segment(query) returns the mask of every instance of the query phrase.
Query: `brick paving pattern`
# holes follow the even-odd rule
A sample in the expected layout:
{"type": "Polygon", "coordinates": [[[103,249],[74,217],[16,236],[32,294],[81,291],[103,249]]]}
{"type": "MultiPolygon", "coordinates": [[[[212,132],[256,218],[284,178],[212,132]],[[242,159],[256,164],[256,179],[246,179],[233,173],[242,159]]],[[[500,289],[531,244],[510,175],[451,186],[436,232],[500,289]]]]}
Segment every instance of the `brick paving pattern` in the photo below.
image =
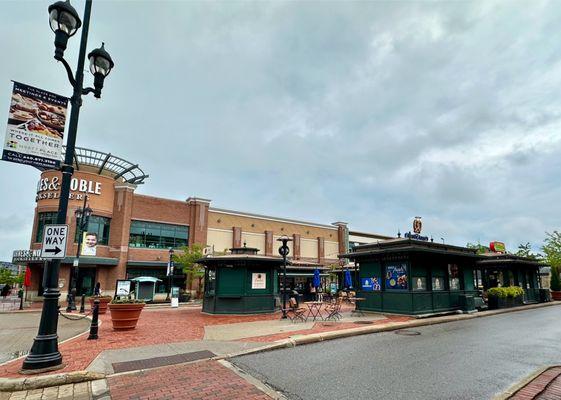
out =
{"type": "Polygon", "coordinates": [[[213,357],[215,354],[207,350],[193,352],[176,354],[171,356],[156,357],[131,361],[113,363],[112,366],[115,373],[125,372],[158,367],[189,362],[213,357]]]}
{"type": "MultiPolygon", "coordinates": [[[[113,330],[109,313],[100,316],[102,324],[99,328],[99,340],[87,340],[87,333],[59,345],[59,350],[63,356],[63,363],[66,364],[65,368],[51,372],[55,373],[84,370],[103,350],[128,348],[148,345],[181,342],[192,340],[203,340],[205,325],[213,325],[279,319],[280,313],[273,314],[238,316],[225,315],[219,316],[202,314],[199,308],[181,308],[179,309],[146,309],[142,312],[136,330],[118,332],[113,330]]],[[[18,378],[22,376],[18,373],[23,360],[16,360],[0,367],[0,377],[9,377],[18,378]]]]}
{"type": "Polygon", "coordinates": [[[215,361],[206,361],[185,365],[164,367],[152,370],[114,376],[107,378],[112,400],[173,400],[178,399],[201,400],[270,400],[270,397],[227,368],[215,361]]]}
{"type": "Polygon", "coordinates": [[[554,367],[545,371],[525,386],[508,398],[511,400],[557,400],[561,399],[561,367],[554,367]]]}

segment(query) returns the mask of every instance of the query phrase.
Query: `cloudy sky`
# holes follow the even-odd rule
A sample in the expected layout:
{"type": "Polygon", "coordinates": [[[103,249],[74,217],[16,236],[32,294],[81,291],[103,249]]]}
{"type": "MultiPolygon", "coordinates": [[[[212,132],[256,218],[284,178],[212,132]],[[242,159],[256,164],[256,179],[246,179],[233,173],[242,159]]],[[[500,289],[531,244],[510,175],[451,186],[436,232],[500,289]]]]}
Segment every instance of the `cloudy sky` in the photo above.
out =
{"type": "MultiPolygon", "coordinates": [[[[212,206],[325,223],[347,221],[352,229],[391,235],[411,229],[412,217],[423,216],[424,233],[453,244],[502,240],[511,251],[520,243],[530,242],[537,250],[547,232],[561,227],[561,3],[556,1],[406,2],[289,2],[95,1],[93,8],[88,49],[94,49],[103,41],[117,65],[105,83],[102,99],[86,98],[81,112],[77,145],[109,152],[139,164],[151,176],[137,192],[175,199],[197,196],[212,199],[212,206]]],[[[12,79],[68,96],[72,94],[62,66],[52,58],[54,37],[48,25],[47,1],[17,1],[0,3],[0,114],[7,118],[12,79]]],[[[0,260],[10,260],[12,250],[29,246],[38,171],[29,166],[0,162],[0,260]]],[[[67,58],[76,64],[79,36],[70,39],[67,58]]],[[[74,5],[82,15],[84,0],[73,0],[74,5]]]]}

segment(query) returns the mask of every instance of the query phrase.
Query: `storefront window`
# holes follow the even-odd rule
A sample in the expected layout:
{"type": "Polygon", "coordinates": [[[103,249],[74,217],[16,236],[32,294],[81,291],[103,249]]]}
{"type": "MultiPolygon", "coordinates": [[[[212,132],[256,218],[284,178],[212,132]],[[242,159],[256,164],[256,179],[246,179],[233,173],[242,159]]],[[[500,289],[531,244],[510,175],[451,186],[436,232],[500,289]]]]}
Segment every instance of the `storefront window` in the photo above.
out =
{"type": "Polygon", "coordinates": [[[185,226],[138,221],[132,221],[130,230],[129,247],[158,248],[176,248],[188,245],[189,227],[185,226]]]}
{"type": "Polygon", "coordinates": [[[44,227],[45,225],[56,224],[57,214],[56,212],[45,212],[43,213],[39,213],[38,216],[38,221],[37,225],[36,238],[35,242],[39,242],[38,243],[42,242],[44,227]]]}
{"type": "MultiPolygon", "coordinates": [[[[91,215],[89,219],[87,228],[85,232],[92,232],[97,234],[98,242],[99,245],[108,245],[109,240],[110,222],[110,218],[103,217],[99,216],[95,216],[91,215]]],[[[76,228],[75,242],[78,242],[78,236],[80,232],[76,228]]]]}
{"type": "Polygon", "coordinates": [[[441,277],[437,277],[432,277],[432,290],[435,291],[441,291],[445,289],[444,286],[444,279],[441,277]]]}
{"type": "Polygon", "coordinates": [[[460,290],[459,267],[455,264],[448,264],[449,285],[449,289],[452,290],[460,290]]]}
{"type": "Polygon", "coordinates": [[[215,270],[208,270],[208,273],[207,278],[205,284],[205,290],[208,295],[214,295],[215,293],[216,278],[216,274],[215,270]]]}
{"type": "Polygon", "coordinates": [[[426,279],[426,277],[413,277],[412,282],[413,286],[413,290],[416,291],[427,290],[426,279]]]}
{"type": "Polygon", "coordinates": [[[408,290],[408,283],[407,268],[405,263],[396,263],[394,264],[390,264],[386,266],[386,271],[385,288],[392,290],[408,290]]]}

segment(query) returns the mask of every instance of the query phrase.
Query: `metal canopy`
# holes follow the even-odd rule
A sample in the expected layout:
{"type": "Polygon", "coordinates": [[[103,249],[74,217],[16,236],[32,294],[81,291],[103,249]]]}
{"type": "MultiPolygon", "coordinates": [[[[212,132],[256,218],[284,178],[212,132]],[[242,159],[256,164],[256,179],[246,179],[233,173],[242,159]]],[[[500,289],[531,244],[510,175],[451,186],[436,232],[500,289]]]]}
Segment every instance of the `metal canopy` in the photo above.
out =
{"type": "MultiPolygon", "coordinates": [[[[84,167],[96,168],[98,174],[104,173],[112,177],[116,180],[121,180],[128,183],[135,184],[143,184],[145,179],[149,177],[139,166],[119,157],[114,156],[110,153],[106,153],[95,150],[80,147],[76,147],[74,162],[76,169],[80,170],[84,167]]],[[[64,161],[66,146],[63,146],[62,155],[64,161]]],[[[43,171],[48,168],[38,168],[43,171]]]]}

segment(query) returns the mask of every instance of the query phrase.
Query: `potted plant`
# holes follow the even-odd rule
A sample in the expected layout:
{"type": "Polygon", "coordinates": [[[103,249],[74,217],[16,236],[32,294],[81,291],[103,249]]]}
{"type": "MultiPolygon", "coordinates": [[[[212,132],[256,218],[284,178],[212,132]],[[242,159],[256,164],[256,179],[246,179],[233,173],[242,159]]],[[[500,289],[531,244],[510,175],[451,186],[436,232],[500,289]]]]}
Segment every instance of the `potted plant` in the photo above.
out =
{"type": "Polygon", "coordinates": [[[552,265],[551,268],[551,274],[550,289],[553,300],[561,300],[561,280],[559,275],[559,271],[557,267],[552,265]]]}
{"type": "Polygon", "coordinates": [[[135,329],[141,312],[145,305],[144,301],[131,298],[132,297],[118,297],[109,302],[109,309],[111,314],[111,318],[114,330],[128,330],[135,329]]]}
{"type": "Polygon", "coordinates": [[[523,304],[523,299],[524,291],[521,287],[515,286],[509,287],[502,287],[490,288],[487,292],[489,309],[506,308],[521,305],[523,304]]]}
{"type": "Polygon", "coordinates": [[[99,308],[98,310],[99,314],[105,314],[107,311],[108,305],[112,298],[111,296],[103,296],[99,295],[97,296],[91,296],[89,297],[89,301],[92,311],[93,309],[95,300],[99,300],[99,308]]]}

